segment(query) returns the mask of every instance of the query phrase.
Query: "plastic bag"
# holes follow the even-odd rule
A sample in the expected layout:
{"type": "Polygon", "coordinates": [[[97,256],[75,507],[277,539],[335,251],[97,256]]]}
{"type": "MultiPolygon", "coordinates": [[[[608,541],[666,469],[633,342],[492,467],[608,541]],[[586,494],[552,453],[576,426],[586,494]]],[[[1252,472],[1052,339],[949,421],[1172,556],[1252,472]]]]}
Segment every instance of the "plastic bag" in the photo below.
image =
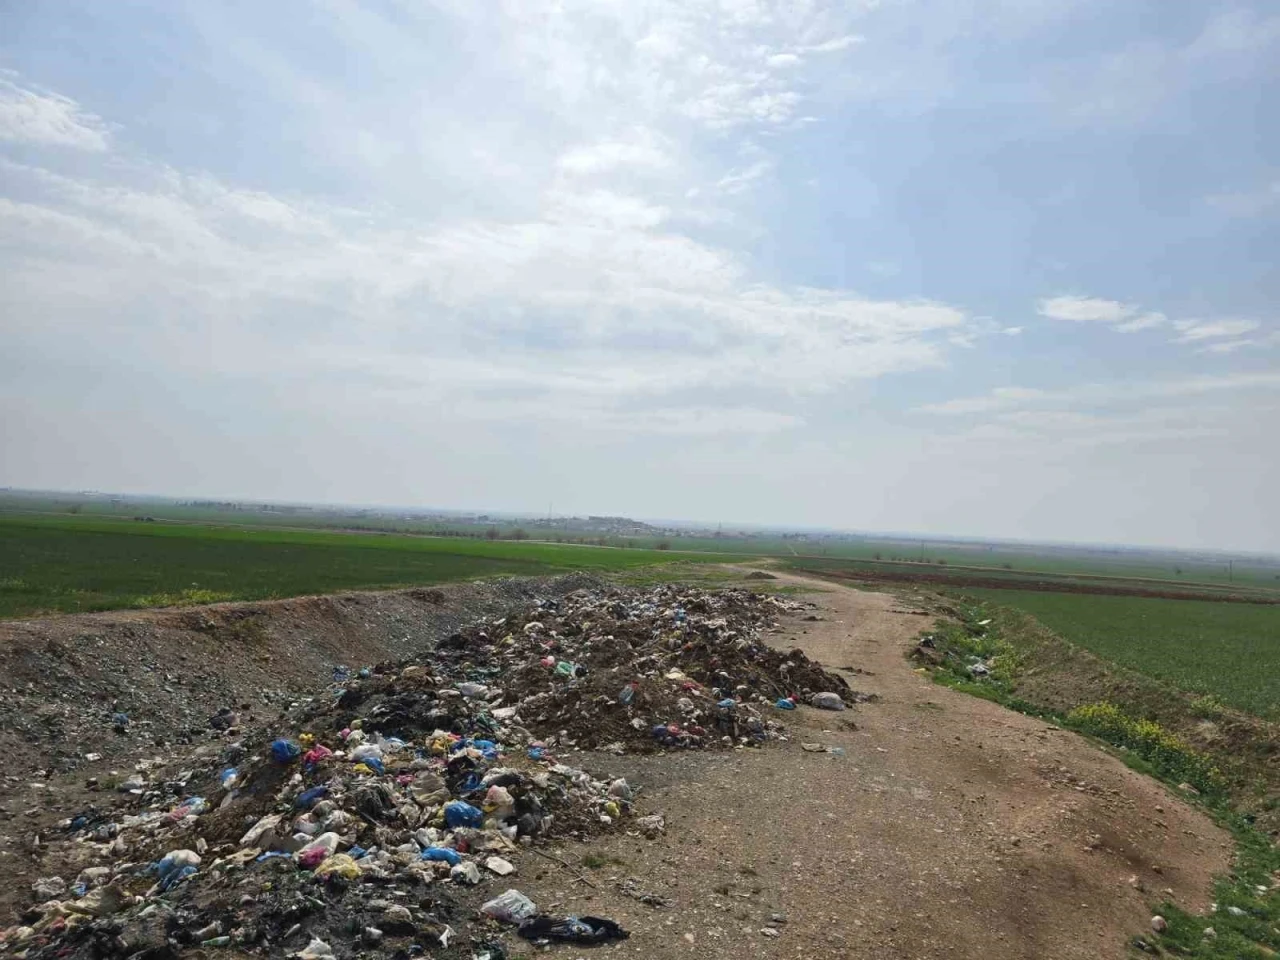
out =
{"type": "Polygon", "coordinates": [[[350,751],[349,756],[350,760],[355,763],[364,762],[371,758],[381,761],[383,758],[383,751],[381,746],[376,743],[362,743],[350,751]]]}
{"type": "Polygon", "coordinates": [[[537,913],[537,908],[533,901],[516,889],[509,889],[497,897],[483,904],[480,909],[481,914],[506,923],[520,924],[534,917],[537,913]]]}
{"type": "Polygon", "coordinates": [[[584,944],[592,944],[629,938],[629,932],[612,920],[589,916],[585,917],[538,915],[521,923],[518,930],[520,936],[531,941],[552,940],[584,944]]]}
{"type": "Polygon", "coordinates": [[[421,858],[426,861],[446,862],[452,866],[458,865],[461,861],[461,857],[454,849],[439,847],[429,847],[421,853],[421,858]]]}
{"type": "Polygon", "coordinates": [[[489,787],[483,803],[483,809],[496,820],[501,822],[509,819],[515,815],[515,801],[510,792],[502,786],[493,785],[489,787]]]}
{"type": "Polygon", "coordinates": [[[832,692],[820,692],[812,695],[809,702],[816,708],[838,711],[846,709],[845,704],[839,694],[832,692]]]}
{"type": "Polygon", "coordinates": [[[329,791],[329,787],[325,784],[310,788],[298,795],[294,803],[295,807],[301,809],[309,809],[326,797],[329,791]]]}
{"type": "Polygon", "coordinates": [[[306,766],[312,767],[321,761],[331,756],[333,751],[324,745],[318,744],[306,752],[303,757],[303,761],[306,766]]]}
{"type": "Polygon", "coordinates": [[[463,801],[452,801],[444,806],[446,825],[451,828],[464,827],[479,828],[483,822],[483,814],[481,810],[463,801]]]}
{"type": "Polygon", "coordinates": [[[358,879],[361,874],[361,869],[353,858],[347,854],[335,854],[323,860],[315,870],[315,876],[322,878],[338,877],[350,880],[358,879]]]}
{"type": "Polygon", "coordinates": [[[294,741],[282,738],[274,741],[271,745],[272,758],[279,764],[289,764],[296,760],[302,753],[301,747],[294,741]]]}

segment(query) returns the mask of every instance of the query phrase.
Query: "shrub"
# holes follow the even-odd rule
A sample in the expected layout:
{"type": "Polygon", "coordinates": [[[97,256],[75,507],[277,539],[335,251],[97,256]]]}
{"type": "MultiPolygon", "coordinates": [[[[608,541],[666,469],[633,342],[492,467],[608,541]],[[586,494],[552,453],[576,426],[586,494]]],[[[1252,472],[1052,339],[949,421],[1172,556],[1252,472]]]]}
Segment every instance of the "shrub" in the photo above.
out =
{"type": "Polygon", "coordinates": [[[1163,776],[1173,781],[1186,782],[1205,793],[1220,793],[1224,787],[1222,775],[1206,756],[1200,755],[1179,738],[1154,721],[1129,717],[1111,703],[1095,703],[1076,707],[1067,714],[1066,723],[1073,728],[1130,751],[1149,763],[1163,776]]]}

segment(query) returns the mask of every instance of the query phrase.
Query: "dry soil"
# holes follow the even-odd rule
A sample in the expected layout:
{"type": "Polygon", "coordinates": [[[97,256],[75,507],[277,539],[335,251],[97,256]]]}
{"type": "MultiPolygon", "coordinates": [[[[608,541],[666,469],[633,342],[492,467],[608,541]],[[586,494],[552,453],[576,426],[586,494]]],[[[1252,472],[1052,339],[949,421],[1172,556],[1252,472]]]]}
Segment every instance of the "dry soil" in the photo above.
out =
{"type": "Polygon", "coordinates": [[[620,957],[951,958],[1102,958],[1127,956],[1127,941],[1149,929],[1152,904],[1167,896],[1189,910],[1207,908],[1212,876],[1228,868],[1231,840],[1204,815],[1075,734],[933,684],[915,672],[903,654],[930,620],[913,611],[910,598],[785,578],[814,589],[824,620],[788,622],[773,640],[843,669],[854,687],[879,698],[842,714],[803,708],[794,715],[792,742],[757,750],[648,758],[599,758],[589,765],[621,772],[645,786],[646,808],[666,813],[669,829],[657,842],[621,836],[557,852],[569,864],[590,856],[612,861],[572,872],[554,864],[516,884],[542,906],[618,918],[635,933],[611,955],[620,957]],[[618,889],[628,877],[633,888],[673,899],[668,908],[646,906],[618,889]],[[844,749],[844,755],[806,751],[801,741],[844,749]]]}

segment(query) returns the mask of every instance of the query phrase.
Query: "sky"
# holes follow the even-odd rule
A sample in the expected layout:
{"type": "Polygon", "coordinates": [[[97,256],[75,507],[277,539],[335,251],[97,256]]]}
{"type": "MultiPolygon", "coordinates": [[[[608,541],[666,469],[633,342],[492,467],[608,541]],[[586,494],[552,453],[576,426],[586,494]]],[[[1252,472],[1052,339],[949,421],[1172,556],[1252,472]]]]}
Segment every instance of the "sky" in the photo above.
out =
{"type": "Polygon", "coordinates": [[[1133,0],[279,0],[272,2],[0,0],[0,484],[41,488],[646,517],[956,535],[1280,551],[1280,9],[1272,2],[1133,0]]]}

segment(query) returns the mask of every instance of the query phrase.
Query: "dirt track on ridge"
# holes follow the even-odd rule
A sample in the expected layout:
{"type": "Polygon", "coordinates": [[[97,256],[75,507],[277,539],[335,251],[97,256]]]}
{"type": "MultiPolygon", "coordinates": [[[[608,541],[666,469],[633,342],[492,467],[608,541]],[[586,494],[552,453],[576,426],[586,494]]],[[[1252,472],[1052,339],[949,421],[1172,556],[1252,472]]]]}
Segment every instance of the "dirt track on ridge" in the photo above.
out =
{"type": "Polygon", "coordinates": [[[1231,839],[1196,810],[1074,734],[936,685],[915,673],[902,654],[929,619],[911,614],[892,596],[783,576],[815,590],[824,620],[786,624],[774,642],[796,647],[832,666],[861,668],[847,677],[856,688],[881,698],[844,714],[801,709],[789,721],[794,741],[760,750],[647,758],[593,757],[585,766],[621,772],[645,787],[646,808],[667,814],[668,832],[656,842],[620,836],[560,851],[572,863],[589,853],[621,861],[587,873],[596,885],[589,890],[556,865],[518,885],[541,904],[618,918],[635,933],[610,956],[658,957],[949,958],[1102,958],[1127,956],[1126,941],[1148,929],[1152,905],[1167,896],[1187,909],[1206,909],[1212,876],[1228,868],[1231,839]],[[619,893],[613,881],[625,877],[676,902],[669,909],[653,909],[619,893]],[[796,740],[843,747],[847,755],[805,752],[796,740]]]}

